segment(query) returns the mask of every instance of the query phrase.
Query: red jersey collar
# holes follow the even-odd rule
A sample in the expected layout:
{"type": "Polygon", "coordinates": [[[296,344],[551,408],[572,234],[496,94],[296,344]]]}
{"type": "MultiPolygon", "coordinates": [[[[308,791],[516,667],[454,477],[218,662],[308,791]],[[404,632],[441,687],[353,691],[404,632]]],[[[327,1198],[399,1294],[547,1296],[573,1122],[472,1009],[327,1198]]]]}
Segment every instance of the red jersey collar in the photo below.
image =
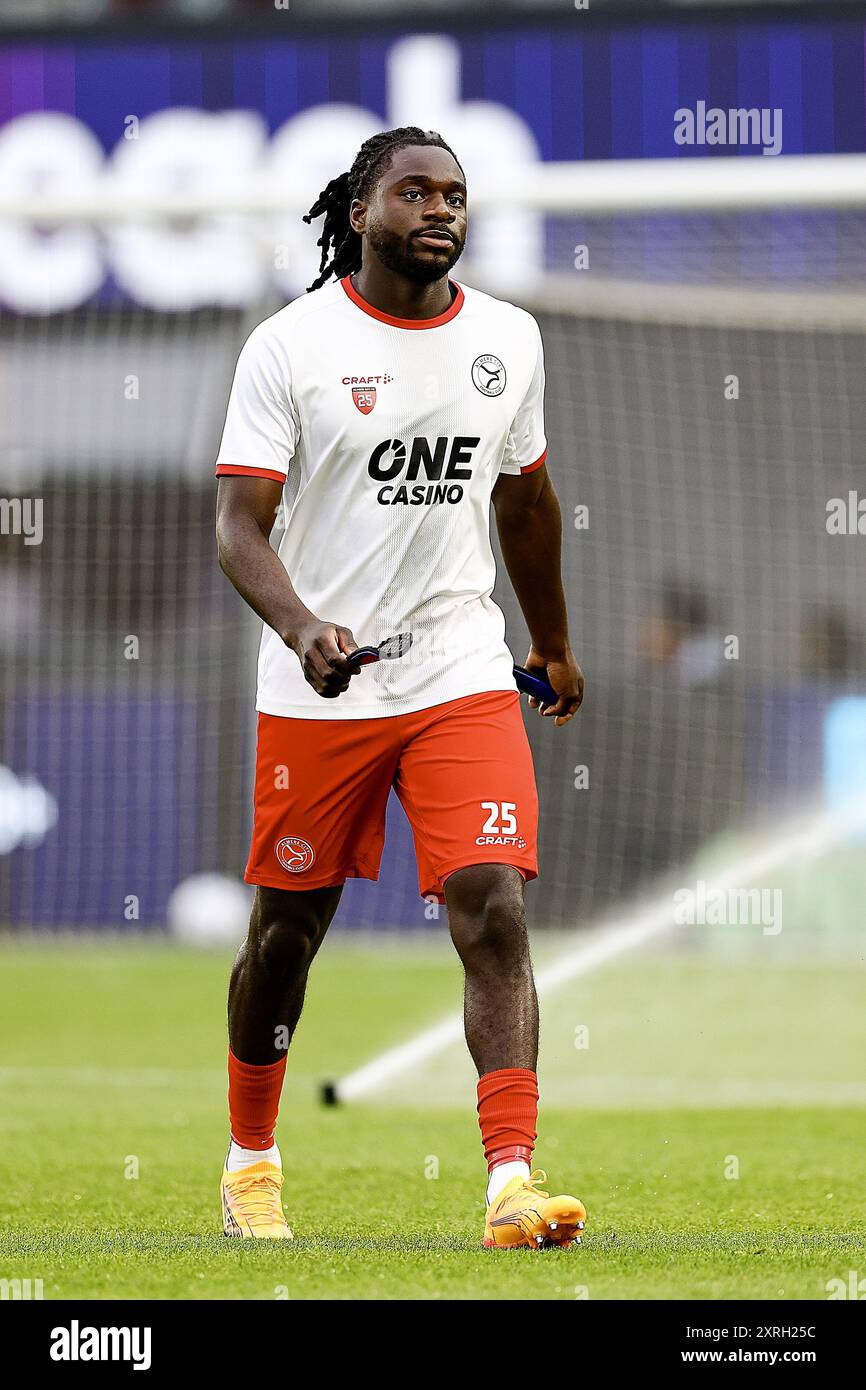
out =
{"type": "Polygon", "coordinates": [[[377,320],[400,328],[414,330],[435,328],[451,321],[459,312],[463,305],[465,298],[462,288],[456,281],[449,280],[449,285],[454,285],[456,292],[449,308],[441,314],[430,318],[420,319],[407,319],[394,316],[373,306],[360,295],[352,283],[350,275],[346,275],[339,281],[351,301],[364,312],[377,320]]]}

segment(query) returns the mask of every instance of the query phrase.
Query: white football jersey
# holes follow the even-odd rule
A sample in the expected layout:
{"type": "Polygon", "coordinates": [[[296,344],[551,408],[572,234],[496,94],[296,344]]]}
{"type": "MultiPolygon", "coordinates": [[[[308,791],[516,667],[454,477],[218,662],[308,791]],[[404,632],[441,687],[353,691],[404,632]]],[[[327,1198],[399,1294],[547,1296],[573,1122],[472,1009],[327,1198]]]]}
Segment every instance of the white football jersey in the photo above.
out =
{"type": "Polygon", "coordinates": [[[377,645],[390,636],[410,632],[413,644],[401,658],[364,667],[339,697],[325,700],[306,682],[297,656],[265,625],[260,648],[257,708],[269,714],[320,719],[377,717],[411,712],[469,694],[515,688],[502,613],[491,597],[496,572],[489,531],[491,493],[499,472],[518,474],[541,466],[546,456],[543,410],[544,372],[540,329],[529,312],[453,281],[451,307],[436,318],[409,321],[388,315],[362,300],[348,276],[299,298],[259,325],[246,341],[237,363],[216,470],[219,475],[258,474],[284,482],[285,527],[278,553],[300,598],[319,619],[350,628],[359,646],[377,645]]]}

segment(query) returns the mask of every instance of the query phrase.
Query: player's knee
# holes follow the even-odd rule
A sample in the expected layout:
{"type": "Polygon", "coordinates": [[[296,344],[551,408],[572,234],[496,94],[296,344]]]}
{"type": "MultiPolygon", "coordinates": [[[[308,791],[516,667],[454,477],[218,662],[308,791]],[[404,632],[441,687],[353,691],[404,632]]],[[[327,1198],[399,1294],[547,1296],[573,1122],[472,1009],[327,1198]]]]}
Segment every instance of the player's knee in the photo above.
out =
{"type": "Polygon", "coordinates": [[[527,952],[525,913],[521,888],[510,874],[494,873],[465,880],[459,885],[454,885],[456,892],[449,892],[449,918],[453,941],[464,963],[485,958],[501,962],[513,962],[527,952]]]}
{"type": "Polygon", "coordinates": [[[285,893],[266,895],[259,893],[251,921],[248,943],[260,964],[268,973],[283,977],[297,976],[305,973],[317,949],[325,929],[318,906],[306,899],[303,893],[285,893]]]}

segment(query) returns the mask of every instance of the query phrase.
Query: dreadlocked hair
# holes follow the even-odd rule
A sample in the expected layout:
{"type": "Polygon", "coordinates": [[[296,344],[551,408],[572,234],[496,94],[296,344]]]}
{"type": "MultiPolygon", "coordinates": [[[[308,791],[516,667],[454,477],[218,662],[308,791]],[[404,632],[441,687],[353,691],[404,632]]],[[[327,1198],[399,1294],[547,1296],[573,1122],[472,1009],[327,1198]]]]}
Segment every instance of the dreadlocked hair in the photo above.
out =
{"type": "Polygon", "coordinates": [[[444,149],[456,159],[454,153],[438,132],[407,126],[377,133],[362,144],[350,169],[330,180],[303,219],[307,224],[324,214],[324,224],[316,245],[321,246],[320,273],[307,292],[319,289],[332,275],[341,278],[361,268],[361,236],[352,229],[349,220],[349,211],[353,199],[367,199],[395,151],[410,146],[434,146],[444,149]]]}

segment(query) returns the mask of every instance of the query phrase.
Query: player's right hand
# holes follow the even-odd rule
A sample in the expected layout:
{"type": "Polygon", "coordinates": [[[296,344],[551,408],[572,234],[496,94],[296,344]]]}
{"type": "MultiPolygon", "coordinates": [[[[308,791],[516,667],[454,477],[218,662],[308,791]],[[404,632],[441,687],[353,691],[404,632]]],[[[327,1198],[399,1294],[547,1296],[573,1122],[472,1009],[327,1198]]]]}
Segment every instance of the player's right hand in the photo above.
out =
{"type": "Polygon", "coordinates": [[[317,620],[300,629],[291,644],[301,662],[305,679],[322,698],[335,698],[347,689],[352,676],[358,674],[361,668],[352,666],[349,659],[352,652],[359,648],[352,633],[348,628],[332,623],[317,620]]]}

